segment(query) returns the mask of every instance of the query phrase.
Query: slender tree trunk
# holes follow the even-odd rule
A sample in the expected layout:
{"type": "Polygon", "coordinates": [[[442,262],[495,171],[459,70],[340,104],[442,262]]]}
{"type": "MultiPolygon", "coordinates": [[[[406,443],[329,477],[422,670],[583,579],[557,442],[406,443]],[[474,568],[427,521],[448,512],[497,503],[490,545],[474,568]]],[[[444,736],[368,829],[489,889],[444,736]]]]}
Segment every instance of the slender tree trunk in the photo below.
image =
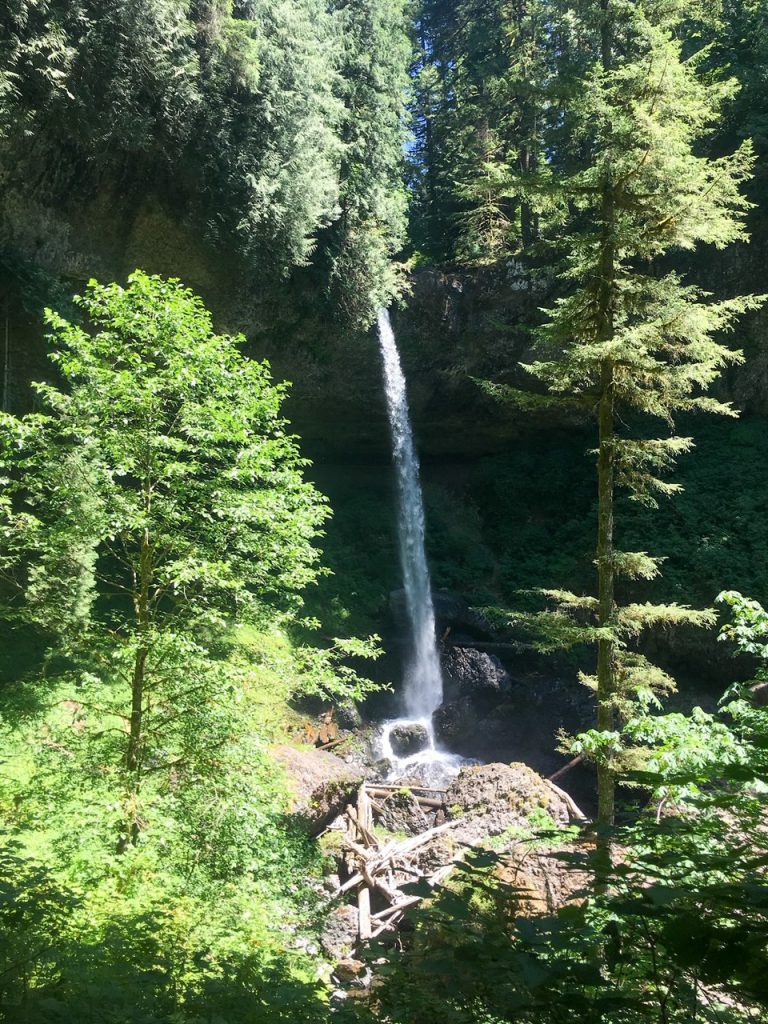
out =
{"type": "MultiPolygon", "coordinates": [[[[139,641],[135,656],[132,677],[131,710],[128,741],[126,752],[126,766],[129,776],[129,834],[126,840],[121,840],[120,849],[124,850],[128,841],[135,844],[139,833],[137,805],[143,765],[144,719],[147,661],[149,653],[148,638],[150,623],[150,606],[149,597],[153,566],[153,558],[149,532],[146,527],[142,535],[139,560],[139,570],[136,589],[134,593],[134,609],[139,641]]],[[[147,511],[150,497],[146,494],[147,511]]]]}
{"type": "Polygon", "coordinates": [[[10,387],[11,367],[10,344],[10,332],[9,328],[10,316],[9,306],[10,306],[8,293],[6,294],[4,308],[4,334],[3,357],[2,411],[6,412],[10,412],[10,387]]]}
{"type": "MultiPolygon", "coordinates": [[[[599,411],[598,486],[598,535],[597,554],[598,576],[598,623],[600,627],[612,628],[615,620],[614,571],[613,535],[614,531],[614,405],[613,364],[607,359],[603,364],[601,376],[601,395],[599,411]]],[[[614,638],[606,637],[598,641],[597,690],[597,728],[601,731],[612,731],[615,724],[614,704],[616,665],[616,644],[614,638]]],[[[610,827],[614,820],[614,796],[615,784],[612,770],[606,764],[598,764],[598,828],[603,829],[610,827]]]]}
{"type": "MultiPolygon", "coordinates": [[[[598,530],[597,553],[598,583],[598,626],[610,629],[615,625],[614,496],[615,478],[615,368],[612,360],[606,357],[601,366],[599,418],[598,471],[598,530]]],[[[616,271],[614,182],[609,165],[603,179],[601,209],[601,249],[597,293],[598,341],[609,342],[614,336],[614,296],[616,271]]],[[[613,731],[615,724],[616,656],[616,640],[611,636],[599,639],[597,673],[597,727],[599,731],[613,731]]],[[[598,763],[598,874],[603,877],[610,868],[611,852],[608,831],[614,822],[615,800],[615,777],[610,765],[598,763]]],[[[601,58],[604,71],[611,70],[611,41],[610,0],[602,0],[601,58]]]]}
{"type": "Polygon", "coordinates": [[[132,698],[129,735],[126,756],[126,767],[132,775],[137,776],[140,772],[141,759],[140,754],[142,742],[143,728],[144,688],[147,653],[146,647],[140,647],[136,653],[132,678],[132,698]]]}

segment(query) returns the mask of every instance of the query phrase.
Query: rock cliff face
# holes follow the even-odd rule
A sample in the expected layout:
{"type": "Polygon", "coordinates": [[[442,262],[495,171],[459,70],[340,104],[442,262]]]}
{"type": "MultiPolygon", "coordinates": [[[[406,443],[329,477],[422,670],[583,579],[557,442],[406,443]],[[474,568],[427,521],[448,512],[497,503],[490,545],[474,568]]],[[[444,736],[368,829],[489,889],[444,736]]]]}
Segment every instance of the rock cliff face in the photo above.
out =
{"type": "MultiPolygon", "coordinates": [[[[216,250],[205,240],[203,226],[185,221],[170,196],[150,193],[140,195],[106,191],[68,206],[50,208],[16,194],[4,196],[4,229],[0,244],[0,286],[8,328],[9,402],[18,411],[29,405],[28,381],[49,373],[40,314],[44,305],[60,305],[89,279],[122,280],[135,268],[178,278],[201,295],[211,309],[219,330],[245,334],[251,354],[271,361],[275,377],[294,383],[287,413],[312,454],[319,459],[384,459],[389,449],[376,338],[345,327],[326,298],[312,267],[296,270],[288,279],[281,279],[270,266],[247,268],[231,253],[216,250]]],[[[478,275],[424,271],[413,276],[411,290],[395,319],[422,456],[471,457],[498,450],[512,438],[522,436],[530,425],[527,418],[496,404],[469,377],[509,376],[509,369],[525,352],[530,340],[521,326],[541,303],[541,287],[530,290],[514,266],[478,275]]]]}
{"type": "MultiPolygon", "coordinates": [[[[200,293],[213,312],[218,329],[245,334],[253,356],[270,359],[276,377],[294,382],[288,412],[312,455],[321,459],[384,459],[389,451],[375,337],[348,329],[330,307],[312,267],[294,271],[288,280],[280,278],[272,267],[248,268],[232,254],[215,249],[205,240],[203,226],[183,220],[171,196],[150,191],[140,195],[106,191],[67,207],[48,208],[17,194],[4,196],[4,232],[0,244],[0,286],[8,332],[10,379],[7,391],[14,409],[28,405],[27,381],[48,372],[39,310],[81,287],[88,279],[121,280],[135,268],[176,277],[200,293]]],[[[530,356],[531,330],[552,291],[552,280],[545,274],[530,277],[512,260],[507,265],[473,272],[423,270],[412,276],[410,291],[394,319],[408,384],[412,415],[423,458],[469,459],[503,450],[511,441],[522,443],[535,432],[569,425],[571,414],[522,411],[489,398],[476,381],[525,382],[517,363],[530,356]]],[[[746,319],[738,339],[747,351],[748,363],[730,373],[723,391],[750,411],[768,414],[768,311],[746,319]]],[[[737,250],[694,270],[712,290],[728,295],[751,286],[759,255],[756,248],[737,250]]]]}

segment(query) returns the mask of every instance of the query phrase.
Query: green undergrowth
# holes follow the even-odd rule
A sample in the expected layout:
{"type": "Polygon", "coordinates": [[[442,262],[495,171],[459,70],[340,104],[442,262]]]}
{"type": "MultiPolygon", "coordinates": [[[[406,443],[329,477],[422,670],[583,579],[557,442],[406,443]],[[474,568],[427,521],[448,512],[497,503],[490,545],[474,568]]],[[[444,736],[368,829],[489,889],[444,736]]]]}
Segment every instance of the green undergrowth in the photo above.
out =
{"type": "Polygon", "coordinates": [[[125,738],[124,682],[117,678],[87,692],[63,678],[3,684],[0,771],[0,1020],[29,1024],[126,1024],[303,1022],[323,1019],[327,1007],[317,965],[302,949],[313,930],[322,854],[287,813],[286,785],[267,749],[296,723],[288,701],[307,684],[301,656],[282,629],[244,631],[230,642],[228,656],[241,670],[242,685],[218,694],[209,714],[216,719],[217,749],[210,749],[211,733],[185,745],[183,760],[175,749],[160,750],[144,775],[134,811],[141,825],[137,843],[118,852],[126,789],[119,754],[125,738]]]}
{"type": "Polygon", "coordinates": [[[534,806],[518,824],[510,826],[497,836],[490,837],[482,846],[493,851],[501,851],[511,842],[525,843],[527,850],[542,850],[561,845],[578,835],[578,828],[570,826],[560,827],[545,808],[534,806]]]}

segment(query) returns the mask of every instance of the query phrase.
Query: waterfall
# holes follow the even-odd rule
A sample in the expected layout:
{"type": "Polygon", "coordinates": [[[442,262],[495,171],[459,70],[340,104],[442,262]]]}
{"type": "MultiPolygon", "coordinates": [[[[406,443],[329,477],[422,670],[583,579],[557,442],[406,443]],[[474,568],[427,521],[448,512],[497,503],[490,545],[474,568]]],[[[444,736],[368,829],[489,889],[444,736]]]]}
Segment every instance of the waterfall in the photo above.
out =
{"type": "Polygon", "coordinates": [[[411,636],[412,648],[404,679],[405,711],[410,718],[427,722],[431,734],[431,716],[442,701],[442,679],[435,637],[435,619],[425,549],[425,528],[418,460],[415,451],[408,409],[405,381],[389,315],[385,309],[378,312],[378,332],[383,361],[386,397],[396,472],[398,497],[398,529],[400,557],[411,636]]]}

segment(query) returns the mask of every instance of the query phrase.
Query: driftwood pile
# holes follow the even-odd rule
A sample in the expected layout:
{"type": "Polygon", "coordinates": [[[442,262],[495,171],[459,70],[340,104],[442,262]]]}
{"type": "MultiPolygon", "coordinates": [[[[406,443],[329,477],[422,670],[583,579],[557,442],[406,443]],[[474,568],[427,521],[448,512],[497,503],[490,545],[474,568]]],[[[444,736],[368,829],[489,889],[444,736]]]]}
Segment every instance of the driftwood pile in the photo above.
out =
{"type": "MultiPolygon", "coordinates": [[[[363,783],[357,793],[356,803],[347,805],[343,819],[345,831],[343,846],[348,877],[334,894],[333,899],[356,891],[358,915],[358,938],[362,943],[376,938],[386,931],[394,931],[408,908],[420,902],[424,897],[403,892],[402,886],[418,880],[426,881],[431,889],[442,883],[454,868],[456,860],[454,856],[430,873],[425,861],[434,869],[435,857],[424,857],[425,847],[436,837],[461,824],[461,818],[445,822],[447,791],[419,787],[376,783],[363,783]],[[383,841],[375,832],[375,818],[385,812],[380,802],[403,790],[425,811],[434,815],[435,826],[402,840],[383,841]]],[[[549,780],[540,780],[564,804],[571,822],[586,823],[588,819],[565,791],[549,780]]]]}
{"type": "MultiPolygon", "coordinates": [[[[345,814],[346,831],[345,845],[350,876],[334,895],[339,896],[352,890],[357,890],[358,934],[360,942],[374,939],[386,931],[395,929],[406,910],[424,897],[405,894],[399,886],[424,878],[432,888],[445,879],[452,869],[452,864],[445,865],[431,875],[427,875],[419,868],[417,854],[432,839],[455,826],[455,821],[438,825],[407,839],[383,843],[374,833],[374,814],[381,809],[376,798],[385,798],[403,787],[363,783],[358,792],[356,805],[348,804],[345,814]]],[[[416,789],[409,786],[412,797],[424,808],[435,811],[445,807],[441,791],[416,789]]]]}

